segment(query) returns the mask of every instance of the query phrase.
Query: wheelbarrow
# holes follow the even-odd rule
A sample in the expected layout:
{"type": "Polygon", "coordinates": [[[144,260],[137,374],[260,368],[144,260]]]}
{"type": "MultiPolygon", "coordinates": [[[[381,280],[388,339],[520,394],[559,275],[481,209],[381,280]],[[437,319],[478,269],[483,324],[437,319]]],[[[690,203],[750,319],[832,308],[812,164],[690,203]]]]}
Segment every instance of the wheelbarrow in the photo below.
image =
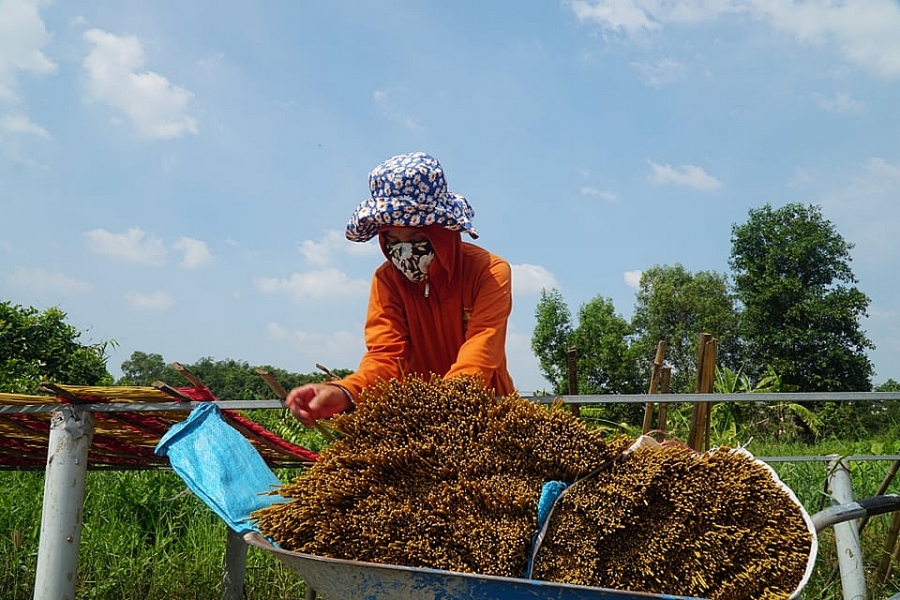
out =
{"type": "MultiPolygon", "coordinates": [[[[245,439],[213,417],[218,413],[214,406],[201,411],[195,410],[187,421],[172,428],[157,447],[157,453],[168,455],[178,475],[248,544],[273,554],[326,600],[354,599],[437,600],[601,600],[690,599],[686,595],[649,593],[578,585],[526,578],[505,577],[332,558],[290,551],[272,544],[252,524],[252,512],[273,502],[273,495],[265,493],[280,483],[245,439]]],[[[818,547],[818,533],[836,523],[900,510],[900,495],[880,496],[832,507],[810,516],[786,487],[801,511],[813,540],[803,577],[789,598],[798,598],[811,576],[818,547]]]]}
{"type": "MultiPolygon", "coordinates": [[[[408,600],[606,600],[688,599],[692,597],[673,594],[656,594],[577,585],[530,579],[503,577],[330,558],[290,551],[275,546],[259,533],[249,532],[242,537],[246,543],[274,555],[326,600],[353,598],[357,600],[381,599],[408,600]]],[[[808,522],[814,540],[805,575],[790,598],[798,598],[809,579],[814,565],[819,533],[838,523],[900,510],[900,495],[883,495],[827,508],[810,516],[808,522]]]]}
{"type": "Polygon", "coordinates": [[[649,594],[536,580],[463,573],[435,569],[410,567],[323,557],[284,550],[275,546],[258,533],[251,532],[242,536],[247,544],[272,553],[322,597],[328,600],[352,599],[357,600],[389,599],[394,600],[606,600],[688,599],[688,596],[649,594]]]}

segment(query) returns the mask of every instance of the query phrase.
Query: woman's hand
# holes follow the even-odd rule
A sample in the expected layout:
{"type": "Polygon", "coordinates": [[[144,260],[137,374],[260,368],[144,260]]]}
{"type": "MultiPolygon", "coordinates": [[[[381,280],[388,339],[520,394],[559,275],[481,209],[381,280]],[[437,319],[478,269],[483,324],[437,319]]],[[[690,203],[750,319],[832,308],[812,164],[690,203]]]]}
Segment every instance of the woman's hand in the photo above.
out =
{"type": "Polygon", "coordinates": [[[294,388],[290,391],[285,400],[285,405],[297,419],[307,427],[313,427],[318,419],[325,419],[351,408],[352,402],[347,392],[342,388],[336,385],[313,383],[294,388]]]}

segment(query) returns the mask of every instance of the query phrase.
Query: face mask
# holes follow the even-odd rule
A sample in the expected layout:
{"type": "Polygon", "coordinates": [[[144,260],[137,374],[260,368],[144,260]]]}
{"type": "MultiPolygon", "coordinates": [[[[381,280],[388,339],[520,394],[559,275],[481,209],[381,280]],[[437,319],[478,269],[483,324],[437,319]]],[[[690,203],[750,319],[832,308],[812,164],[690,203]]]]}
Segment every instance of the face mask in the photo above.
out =
{"type": "Polygon", "coordinates": [[[410,242],[402,242],[386,245],[392,264],[412,282],[419,283],[425,279],[428,268],[435,256],[431,243],[427,240],[410,242]]]}

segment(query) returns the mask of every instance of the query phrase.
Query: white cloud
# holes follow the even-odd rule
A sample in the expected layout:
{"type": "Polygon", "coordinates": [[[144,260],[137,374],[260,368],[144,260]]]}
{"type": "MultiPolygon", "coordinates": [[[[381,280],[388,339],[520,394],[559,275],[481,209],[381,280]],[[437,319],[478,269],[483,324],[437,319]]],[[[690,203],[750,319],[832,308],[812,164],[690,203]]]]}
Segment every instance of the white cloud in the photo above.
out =
{"type": "Polygon", "coordinates": [[[97,29],[89,29],[83,36],[91,45],[91,50],[84,60],[83,65],[88,76],[88,85],[92,98],[104,102],[126,114],[132,121],[140,137],[151,139],[167,139],[179,137],[186,133],[197,134],[197,120],[188,113],[188,104],[193,97],[191,92],[170,82],[160,74],[145,69],[145,58],[141,41],[135,36],[119,36],[97,29]]]}
{"type": "Polygon", "coordinates": [[[172,244],[172,248],[183,253],[183,257],[179,266],[186,269],[194,269],[202,267],[212,263],[213,257],[206,243],[202,241],[182,236],[179,240],[172,244]]]}
{"type": "Polygon", "coordinates": [[[254,279],[254,284],[258,291],[265,294],[287,294],[297,302],[302,302],[309,299],[316,300],[331,298],[354,297],[365,297],[369,290],[369,282],[365,280],[355,280],[348,278],[346,274],[336,269],[324,269],[292,274],[289,278],[260,277],[254,279]]]}
{"type": "Polygon", "coordinates": [[[688,187],[703,191],[710,191],[718,189],[722,185],[719,181],[705,172],[702,168],[694,165],[684,165],[679,168],[675,168],[670,165],[661,165],[652,161],[648,161],[651,166],[651,173],[647,178],[653,183],[659,185],[671,184],[688,187]]]}
{"type": "Polygon", "coordinates": [[[59,272],[49,271],[43,268],[18,268],[5,278],[11,285],[33,291],[73,293],[89,293],[93,288],[92,284],[88,281],[74,278],[59,272]]]}
{"type": "Polygon", "coordinates": [[[640,285],[640,281],[642,276],[642,271],[638,270],[633,270],[631,271],[626,271],[623,278],[626,285],[634,289],[639,289],[640,285]]]}
{"type": "Polygon", "coordinates": [[[33,0],[0,0],[0,100],[18,101],[17,86],[17,77],[19,72],[26,72],[39,75],[45,75],[55,72],[56,66],[40,49],[51,40],[39,12],[42,2],[33,0]]]}
{"type": "Polygon", "coordinates": [[[303,362],[308,361],[311,369],[318,363],[329,368],[342,368],[348,365],[357,365],[365,350],[362,328],[354,333],[343,330],[326,333],[313,332],[301,330],[292,330],[276,322],[270,322],[266,327],[266,333],[268,340],[274,344],[279,344],[289,348],[295,362],[299,359],[303,362]]]}
{"type": "Polygon", "coordinates": [[[341,250],[351,256],[363,257],[372,256],[383,256],[377,237],[367,242],[351,242],[346,239],[343,232],[339,232],[338,235],[342,241],[341,250]]]}
{"type": "Polygon", "coordinates": [[[557,282],[553,274],[548,270],[542,266],[527,264],[519,264],[517,265],[511,265],[512,271],[512,280],[514,293],[529,294],[539,293],[544,289],[551,289],[558,286],[557,282]]]}
{"type": "Polygon", "coordinates": [[[666,58],[659,60],[655,63],[650,63],[642,61],[632,63],[639,71],[645,84],[652,87],[658,88],[677,81],[683,77],[686,71],[685,65],[673,59],[666,58]]]}
{"type": "Polygon", "coordinates": [[[166,250],[161,239],[147,234],[139,228],[131,228],[126,233],[117,234],[109,232],[104,229],[95,229],[85,233],[88,248],[94,252],[124,262],[154,266],[162,266],[165,262],[166,250]]]}
{"type": "Polygon", "coordinates": [[[795,37],[802,42],[817,45],[834,44],[846,59],[882,77],[891,78],[900,76],[900,38],[897,34],[900,29],[900,4],[893,0],[870,0],[863,2],[786,2],[782,0],[755,0],[748,3],[755,13],[768,19],[773,26],[795,37]]]}
{"type": "Polygon", "coordinates": [[[617,195],[611,192],[602,190],[588,186],[583,186],[580,191],[581,195],[586,196],[592,196],[600,198],[607,201],[613,201],[617,200],[617,195]]]}
{"type": "Polygon", "coordinates": [[[331,249],[327,244],[310,240],[303,240],[298,245],[299,249],[308,265],[315,267],[326,267],[332,264],[332,253],[331,249]]]}
{"type": "Polygon", "coordinates": [[[126,299],[133,308],[138,310],[155,311],[160,311],[168,309],[174,305],[175,301],[173,297],[165,292],[159,291],[148,293],[142,293],[133,291],[126,294],[126,299]]]}
{"type": "Polygon", "coordinates": [[[661,25],[653,19],[650,13],[634,1],[608,0],[593,1],[587,0],[571,0],[570,5],[575,15],[580,21],[596,23],[606,30],[629,35],[636,35],[661,29],[661,25]]]}
{"type": "Polygon", "coordinates": [[[668,26],[689,26],[718,19],[727,14],[742,15],[765,22],[803,44],[814,45],[832,45],[849,61],[885,78],[900,77],[900,4],[893,0],[870,0],[863,2],[842,2],[779,0],[679,0],[668,2],[657,0],[572,0],[568,5],[580,21],[598,26],[605,31],[640,38],[657,32],[668,26]]]}
{"type": "Polygon", "coordinates": [[[553,388],[540,374],[540,364],[538,359],[534,354],[531,348],[531,332],[516,331],[512,323],[507,334],[506,347],[508,369],[520,394],[524,396],[532,395],[537,392],[548,391],[553,388]]]}
{"type": "Polygon", "coordinates": [[[0,132],[19,134],[25,134],[36,135],[43,138],[49,139],[50,135],[44,128],[32,122],[28,116],[19,114],[21,115],[10,115],[0,116],[0,132]]]}
{"type": "Polygon", "coordinates": [[[334,256],[335,252],[356,256],[367,256],[377,254],[381,252],[377,243],[360,243],[348,241],[342,231],[336,230],[328,230],[319,241],[307,240],[301,241],[298,245],[298,249],[309,266],[317,268],[326,268],[334,264],[334,256]]]}
{"type": "Polygon", "coordinates": [[[354,334],[344,331],[331,332],[326,334],[299,330],[291,330],[275,322],[270,322],[266,328],[268,338],[274,341],[293,341],[306,346],[313,345],[335,350],[340,349],[346,342],[353,345],[360,344],[362,332],[354,334]]]}
{"type": "Polygon", "coordinates": [[[865,102],[852,98],[848,93],[840,92],[830,97],[818,93],[814,94],[813,97],[817,105],[823,110],[827,112],[838,113],[861,113],[865,111],[867,107],[865,102]]]}
{"type": "Polygon", "coordinates": [[[276,341],[288,340],[291,336],[290,331],[283,327],[279,323],[271,322],[267,325],[266,329],[269,339],[276,341]]]}

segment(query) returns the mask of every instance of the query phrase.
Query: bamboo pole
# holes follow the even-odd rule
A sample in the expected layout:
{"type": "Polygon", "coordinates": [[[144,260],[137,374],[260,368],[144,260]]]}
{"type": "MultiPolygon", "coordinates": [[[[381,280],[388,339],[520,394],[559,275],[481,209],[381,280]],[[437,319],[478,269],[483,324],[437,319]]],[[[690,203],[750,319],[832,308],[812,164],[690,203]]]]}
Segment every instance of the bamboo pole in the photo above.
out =
{"type": "MultiPolygon", "coordinates": [[[[666,350],[666,342],[662,340],[658,342],[657,349],[651,372],[651,378],[648,393],[652,395],[657,393],[666,350]]],[[[643,434],[647,434],[652,427],[652,423],[654,410],[654,402],[647,402],[645,406],[645,410],[642,431],[643,434]]]]}
{"type": "MultiPolygon", "coordinates": [[[[261,369],[257,369],[256,372],[281,400],[286,400],[288,393],[276,378],[268,371],[261,369]]],[[[314,424],[316,430],[330,441],[335,441],[335,438],[328,429],[323,426],[322,423],[317,420],[314,424]]]]}
{"type": "MultiPolygon", "coordinates": [[[[900,536],[900,512],[895,512],[892,516],[890,527],[883,546],[883,553],[874,577],[875,581],[882,584],[887,582],[891,568],[900,553],[900,545],[898,545],[898,536],[900,536]]],[[[893,461],[875,495],[884,494],[900,469],[900,461],[893,461]]],[[[858,530],[861,534],[868,521],[867,517],[859,521],[858,530]]]]}
{"type": "MultiPolygon", "coordinates": [[[[658,439],[661,440],[667,430],[667,416],[668,402],[660,402],[658,409],[657,427],[659,431],[658,439]]],[[[670,365],[667,365],[662,368],[660,383],[660,394],[668,394],[670,390],[671,374],[672,369],[670,365]]]]}
{"type": "Polygon", "coordinates": [[[202,382],[185,366],[178,362],[173,362],[172,365],[175,370],[192,384],[195,388],[200,389],[206,388],[205,387],[202,382]]]}
{"type": "MultiPolygon", "coordinates": [[[[577,347],[570,347],[567,352],[568,386],[568,391],[569,395],[579,395],[578,388],[577,356],[577,347]]],[[[580,405],[576,404],[570,404],[570,409],[573,416],[580,417],[580,405]]]]}
{"type": "Polygon", "coordinates": [[[900,533],[900,512],[894,512],[892,516],[891,523],[884,544],[884,549],[874,576],[874,581],[879,584],[883,584],[887,583],[892,566],[897,559],[900,552],[900,545],[896,544],[900,533]]]}
{"type": "MultiPolygon", "coordinates": [[[[876,497],[885,494],[900,468],[900,461],[896,460],[892,462],[892,463],[889,469],[875,493],[876,497]]],[[[859,520],[859,531],[861,533],[868,522],[868,518],[865,517],[859,520]]]]}
{"type": "MultiPolygon", "coordinates": [[[[696,392],[700,394],[713,392],[717,341],[711,334],[701,333],[698,348],[697,375],[697,385],[696,392]]],[[[710,402],[699,402],[694,404],[691,415],[691,420],[687,443],[690,447],[699,452],[708,449],[709,443],[710,415],[710,402]]]]}

